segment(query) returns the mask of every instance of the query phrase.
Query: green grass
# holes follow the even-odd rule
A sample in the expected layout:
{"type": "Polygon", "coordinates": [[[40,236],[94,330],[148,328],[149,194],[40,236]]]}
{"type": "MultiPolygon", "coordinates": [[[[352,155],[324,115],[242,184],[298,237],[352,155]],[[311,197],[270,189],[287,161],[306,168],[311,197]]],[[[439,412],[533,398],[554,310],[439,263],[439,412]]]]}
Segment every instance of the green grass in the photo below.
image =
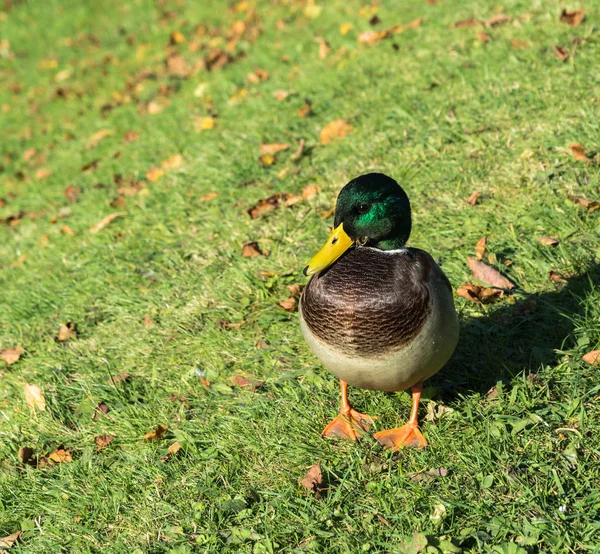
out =
{"type": "MultiPolygon", "coordinates": [[[[26,351],[16,364],[0,367],[0,537],[24,530],[14,552],[455,552],[600,552],[600,382],[597,368],[581,361],[582,354],[600,347],[600,211],[590,211],[567,200],[568,194],[600,199],[600,166],[575,160],[568,145],[578,142],[591,152],[600,149],[600,2],[586,2],[587,19],[576,29],[558,21],[563,3],[508,1],[501,6],[514,21],[492,28],[453,28],[452,22],[472,17],[485,20],[502,11],[493,2],[381,3],[377,30],[423,17],[422,25],[371,46],[357,43],[358,33],[372,29],[357,0],[322,2],[320,13],[296,0],[255,3],[260,35],[245,34],[235,48],[247,54],[222,68],[177,78],[166,73],[164,61],[172,50],[192,64],[207,55],[207,43],[222,49],[231,23],[248,15],[223,1],[15,2],[0,14],[0,54],[1,218],[17,214],[19,220],[0,224],[0,349],[21,345],[26,351]],[[518,285],[518,292],[495,305],[478,306],[456,297],[462,325],[460,345],[449,365],[430,381],[421,412],[445,412],[422,426],[431,447],[390,454],[369,437],[356,444],[321,439],[320,431],[337,412],[338,387],[304,345],[295,316],[277,305],[290,294],[285,285],[305,282],[300,270],[325,239],[331,219],[319,215],[331,208],[339,188],[354,176],[375,170],[393,175],[412,199],[414,228],[411,244],[433,252],[456,289],[471,277],[465,261],[483,234],[501,270],[518,285]],[[315,198],[250,219],[245,210],[276,191],[299,194],[308,183],[322,188],[315,198]],[[73,462],[34,468],[19,461],[18,450],[26,445],[41,459],[61,446],[71,450],[73,462]],[[321,127],[343,117],[354,127],[351,134],[325,147],[318,142],[321,127]],[[321,460],[326,488],[318,499],[298,484],[308,468],[321,460]],[[258,164],[259,142],[291,144],[272,167],[258,164]],[[178,152],[185,162],[153,183],[145,181],[146,172],[178,152]],[[31,412],[24,401],[24,382],[44,389],[46,410],[31,412]],[[247,372],[266,382],[256,393],[232,384],[232,377],[247,372]],[[119,200],[117,176],[142,183],[143,192],[119,200]],[[257,240],[269,257],[241,258],[242,244],[257,240]],[[56,340],[60,323],[76,322],[77,337],[64,343],[56,340]],[[126,213],[95,235],[87,230],[114,211],[126,213]],[[158,115],[145,114],[143,107],[158,96],[170,101],[158,115]],[[215,129],[197,132],[196,119],[217,114],[215,129]],[[267,81],[252,85],[245,77],[259,67],[270,73],[267,81]],[[169,427],[161,441],[143,440],[158,423],[169,427]],[[93,149],[85,147],[91,136],[103,128],[112,132],[93,149]],[[573,277],[561,287],[547,279],[549,269],[573,277]],[[296,162],[289,159],[300,139],[306,139],[307,154],[296,162]],[[331,54],[320,60],[315,36],[327,38],[331,54]],[[77,202],[66,200],[63,190],[72,183],[82,191],[77,202]],[[563,64],[551,49],[562,44],[572,55],[563,64]],[[555,249],[538,244],[540,235],[560,238],[555,249]],[[107,448],[97,452],[95,436],[114,436],[107,448]],[[307,97],[314,103],[311,117],[297,116],[307,97]],[[277,88],[296,92],[280,103],[272,95],[277,88]],[[169,35],[177,29],[187,40],[169,47],[169,35]],[[448,470],[446,477],[415,476],[439,468],[448,470]],[[482,193],[477,207],[464,202],[474,190],[482,193]],[[103,401],[109,412],[93,419],[95,406],[103,401]],[[115,385],[108,378],[126,372],[130,379],[115,385]],[[137,131],[140,140],[125,143],[122,136],[137,131]],[[169,457],[167,448],[177,441],[183,448],[169,457]],[[39,168],[53,171],[46,179],[35,178],[39,168]],[[339,33],[343,22],[354,26],[347,35],[339,33]],[[83,173],[80,168],[95,159],[98,165],[83,173]],[[476,36],[481,29],[491,38],[486,44],[476,36]],[[219,194],[213,201],[200,201],[210,191],[219,194]]],[[[356,409],[378,416],[377,430],[393,426],[409,415],[409,395],[351,390],[356,409]]]]}

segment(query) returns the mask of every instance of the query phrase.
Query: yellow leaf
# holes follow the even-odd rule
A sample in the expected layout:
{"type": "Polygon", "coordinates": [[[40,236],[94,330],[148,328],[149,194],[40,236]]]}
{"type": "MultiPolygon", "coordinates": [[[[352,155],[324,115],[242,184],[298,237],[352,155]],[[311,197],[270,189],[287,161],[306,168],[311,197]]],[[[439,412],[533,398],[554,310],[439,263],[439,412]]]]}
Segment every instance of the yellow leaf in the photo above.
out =
{"type": "Polygon", "coordinates": [[[24,383],[24,391],[26,403],[29,408],[34,411],[37,410],[44,411],[46,406],[44,394],[41,388],[35,385],[24,383]]]}
{"type": "Polygon", "coordinates": [[[325,145],[330,143],[336,140],[349,134],[352,130],[352,126],[343,119],[339,119],[333,121],[327,125],[321,130],[320,137],[321,144],[325,145]]]}
{"type": "Polygon", "coordinates": [[[352,30],[353,26],[353,24],[351,23],[345,23],[340,26],[340,33],[341,35],[345,35],[352,30]]]}
{"type": "Polygon", "coordinates": [[[153,183],[156,183],[164,174],[164,170],[160,168],[155,167],[147,171],[146,176],[147,180],[153,183]]]}
{"type": "Polygon", "coordinates": [[[110,214],[104,218],[99,222],[95,225],[89,229],[89,232],[93,234],[97,233],[109,224],[115,219],[119,217],[127,215],[127,212],[115,212],[117,213],[110,214]]]}
{"type": "Polygon", "coordinates": [[[162,438],[168,429],[168,426],[158,424],[156,428],[150,431],[144,435],[144,439],[149,440],[158,440],[162,438]]]}
{"type": "Polygon", "coordinates": [[[99,142],[110,135],[112,131],[105,129],[101,129],[95,133],[88,139],[86,147],[87,149],[91,149],[97,146],[99,142]]]}
{"type": "Polygon", "coordinates": [[[207,116],[209,117],[197,117],[195,123],[195,127],[196,131],[201,131],[210,130],[215,127],[215,121],[213,117],[207,116]]]}
{"type": "Polygon", "coordinates": [[[180,154],[175,154],[164,160],[161,163],[162,168],[166,170],[176,169],[182,166],[184,162],[184,157],[180,154]]]}
{"type": "Polygon", "coordinates": [[[47,456],[50,460],[56,463],[68,463],[72,462],[72,458],[69,450],[58,449],[47,456]]]}

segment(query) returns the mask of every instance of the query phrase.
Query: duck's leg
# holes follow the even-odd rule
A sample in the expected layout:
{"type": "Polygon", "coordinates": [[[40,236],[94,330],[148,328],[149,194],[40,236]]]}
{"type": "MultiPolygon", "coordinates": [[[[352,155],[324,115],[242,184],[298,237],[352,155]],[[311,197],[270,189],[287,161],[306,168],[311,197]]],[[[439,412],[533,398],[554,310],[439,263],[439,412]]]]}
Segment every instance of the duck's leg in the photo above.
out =
{"type": "Polygon", "coordinates": [[[411,387],[412,397],[412,408],[410,418],[407,424],[402,427],[383,431],[374,434],[374,438],[387,448],[397,450],[401,447],[424,447],[428,445],[427,441],[418,428],[418,410],[422,389],[422,381],[411,387]]]}
{"type": "Polygon", "coordinates": [[[326,427],[322,433],[323,436],[331,437],[333,436],[357,440],[361,435],[360,431],[368,431],[374,419],[368,415],[360,413],[354,410],[349,403],[347,390],[348,386],[345,381],[340,380],[341,398],[340,414],[326,427]]]}

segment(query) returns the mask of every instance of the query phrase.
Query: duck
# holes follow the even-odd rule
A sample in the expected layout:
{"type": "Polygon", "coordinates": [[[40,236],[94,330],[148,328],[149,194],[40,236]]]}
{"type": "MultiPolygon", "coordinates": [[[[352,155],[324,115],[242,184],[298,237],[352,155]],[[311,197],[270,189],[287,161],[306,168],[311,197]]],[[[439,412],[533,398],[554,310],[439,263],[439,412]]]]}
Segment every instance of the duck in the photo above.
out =
{"type": "Polygon", "coordinates": [[[327,370],[339,379],[341,395],[340,412],[323,430],[322,435],[357,440],[369,431],[376,418],[353,410],[348,397],[348,387],[389,392],[411,390],[412,408],[408,422],[402,426],[377,432],[372,436],[385,447],[395,450],[405,447],[426,447],[428,443],[418,425],[418,411],[424,381],[440,371],[450,359],[458,342],[459,324],[449,280],[429,253],[420,249],[406,246],[412,229],[410,201],[405,191],[393,178],[381,173],[369,173],[353,179],[341,189],[336,202],[333,228],[324,246],[308,263],[302,272],[311,278],[303,289],[298,308],[301,331],[309,348],[327,370]]]}

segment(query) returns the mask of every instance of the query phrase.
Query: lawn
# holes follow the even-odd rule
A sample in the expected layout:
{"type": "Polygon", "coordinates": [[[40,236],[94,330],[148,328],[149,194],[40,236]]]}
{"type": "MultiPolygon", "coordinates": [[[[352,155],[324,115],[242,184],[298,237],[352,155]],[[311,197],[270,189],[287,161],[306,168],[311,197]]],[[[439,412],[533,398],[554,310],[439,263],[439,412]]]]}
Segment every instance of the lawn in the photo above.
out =
{"type": "MultiPolygon", "coordinates": [[[[453,0],[367,3],[354,0],[191,1],[147,0],[93,2],[5,0],[0,19],[0,364],[0,537],[11,552],[468,553],[600,552],[600,367],[581,359],[600,342],[600,154],[600,2],[585,2],[585,17],[560,15],[581,8],[580,3],[453,0]],[[337,192],[351,177],[376,170],[395,177],[410,195],[413,209],[412,245],[427,249],[439,262],[455,289],[475,280],[466,262],[483,236],[488,237],[483,259],[517,285],[494,303],[479,304],[455,295],[461,322],[460,346],[447,366],[427,383],[420,415],[429,448],[390,453],[369,436],[356,443],[321,438],[320,432],[338,411],[338,385],[305,347],[294,311],[303,267],[327,237],[337,192]],[[320,461],[323,481],[310,491],[299,482],[320,461]]],[[[410,395],[350,390],[356,410],[379,416],[374,431],[395,426],[409,416],[410,395]]]]}

